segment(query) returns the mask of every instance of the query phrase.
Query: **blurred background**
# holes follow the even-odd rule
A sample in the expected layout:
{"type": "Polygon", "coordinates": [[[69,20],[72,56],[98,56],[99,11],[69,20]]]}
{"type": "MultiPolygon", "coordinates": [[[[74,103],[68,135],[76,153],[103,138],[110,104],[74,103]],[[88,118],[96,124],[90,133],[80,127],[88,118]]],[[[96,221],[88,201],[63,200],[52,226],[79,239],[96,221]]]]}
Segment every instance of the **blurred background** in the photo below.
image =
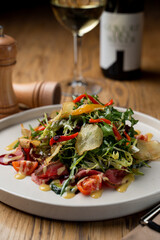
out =
{"type": "MultiPolygon", "coordinates": [[[[5,33],[13,37],[17,40],[18,44],[17,64],[15,65],[13,73],[13,81],[16,82],[50,81],[60,81],[67,77],[72,76],[73,68],[73,43],[72,34],[66,30],[56,21],[51,9],[49,0],[29,0],[27,1],[2,1],[0,9],[0,24],[3,25],[5,33]]],[[[142,58],[142,67],[143,73],[142,88],[143,86],[143,82],[151,79],[153,85],[155,82],[160,81],[160,49],[159,45],[160,35],[160,8],[160,0],[145,0],[145,15],[143,39],[142,58]]],[[[99,64],[99,25],[94,29],[85,35],[84,34],[82,54],[83,68],[84,75],[96,78],[102,79],[104,84],[111,86],[114,80],[106,79],[102,73],[99,64]]],[[[118,106],[120,101],[122,106],[126,107],[126,98],[121,98],[123,87],[117,83],[119,90],[119,99],[115,99],[118,106]]],[[[106,93],[109,98],[115,93],[111,90],[106,88],[106,93]]],[[[157,89],[155,96],[159,102],[159,90],[157,89]]],[[[132,100],[130,100],[131,107],[136,108],[132,100]]],[[[141,104],[141,109],[136,109],[143,111],[145,104],[141,104]]],[[[152,105],[152,101],[148,100],[148,104],[152,105]]],[[[148,89],[146,84],[144,91],[148,89]]]]}
{"type": "MultiPolygon", "coordinates": [[[[45,81],[55,81],[59,82],[68,77],[71,77],[73,73],[73,41],[72,34],[66,30],[58,23],[53,14],[51,9],[49,0],[29,0],[25,1],[11,0],[1,1],[0,10],[0,23],[4,28],[4,33],[11,36],[16,39],[18,51],[17,56],[17,62],[13,69],[13,75],[12,77],[13,83],[23,83],[45,81]]],[[[141,68],[142,68],[142,79],[131,81],[116,81],[104,77],[99,66],[99,25],[94,29],[83,37],[82,59],[84,75],[99,79],[104,85],[104,89],[100,94],[100,101],[105,102],[113,98],[116,106],[126,107],[130,107],[137,111],[139,111],[160,119],[160,112],[159,108],[160,98],[160,6],[160,0],[145,0],[145,11],[141,68]]],[[[40,236],[51,236],[66,239],[72,235],[77,239],[83,238],[92,239],[106,239],[119,239],[135,227],[139,223],[139,219],[142,213],[124,218],[100,222],[90,223],[74,223],[57,221],[52,222],[48,220],[38,218],[18,212],[1,204],[1,211],[3,221],[1,221],[1,235],[6,239],[12,239],[8,235],[23,239],[27,236],[31,239],[40,239],[40,236]]],[[[69,99],[62,97],[61,102],[69,99]]]]}

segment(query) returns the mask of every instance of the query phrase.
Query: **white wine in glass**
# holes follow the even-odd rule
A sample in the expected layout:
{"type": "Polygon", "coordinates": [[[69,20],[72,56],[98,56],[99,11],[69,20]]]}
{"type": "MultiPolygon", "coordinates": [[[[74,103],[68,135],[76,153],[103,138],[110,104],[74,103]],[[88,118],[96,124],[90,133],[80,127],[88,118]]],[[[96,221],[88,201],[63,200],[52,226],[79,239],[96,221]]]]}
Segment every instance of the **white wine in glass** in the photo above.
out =
{"type": "Polygon", "coordinates": [[[103,11],[105,6],[106,0],[51,0],[51,5],[55,16],[59,23],[73,33],[74,41],[74,74],[73,78],[69,80],[65,80],[61,83],[62,91],[63,95],[73,95],[77,96],[84,93],[93,94],[98,94],[101,90],[101,86],[95,83],[95,80],[88,79],[83,77],[82,73],[81,64],[81,40],[83,35],[88,32],[92,30],[99,22],[100,17],[103,11]]]}

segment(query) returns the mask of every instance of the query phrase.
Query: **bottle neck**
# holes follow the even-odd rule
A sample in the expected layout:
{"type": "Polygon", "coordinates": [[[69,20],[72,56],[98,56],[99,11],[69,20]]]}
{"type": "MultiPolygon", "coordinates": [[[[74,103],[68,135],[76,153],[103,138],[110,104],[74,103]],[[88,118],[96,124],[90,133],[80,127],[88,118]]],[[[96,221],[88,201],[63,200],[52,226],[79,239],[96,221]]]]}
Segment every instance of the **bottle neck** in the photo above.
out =
{"type": "Polygon", "coordinates": [[[109,12],[124,13],[134,13],[143,12],[144,10],[144,0],[108,0],[107,2],[105,11],[109,12]]]}

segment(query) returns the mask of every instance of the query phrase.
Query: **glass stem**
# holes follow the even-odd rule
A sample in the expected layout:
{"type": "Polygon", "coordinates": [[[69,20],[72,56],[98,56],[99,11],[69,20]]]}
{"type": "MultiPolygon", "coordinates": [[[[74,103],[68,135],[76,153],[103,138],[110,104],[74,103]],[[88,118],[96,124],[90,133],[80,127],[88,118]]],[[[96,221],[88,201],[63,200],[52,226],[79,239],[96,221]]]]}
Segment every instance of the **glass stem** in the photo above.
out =
{"type": "Polygon", "coordinates": [[[75,32],[75,34],[73,34],[74,40],[74,82],[84,82],[82,74],[82,51],[81,53],[82,45],[82,37],[78,36],[75,32]]]}

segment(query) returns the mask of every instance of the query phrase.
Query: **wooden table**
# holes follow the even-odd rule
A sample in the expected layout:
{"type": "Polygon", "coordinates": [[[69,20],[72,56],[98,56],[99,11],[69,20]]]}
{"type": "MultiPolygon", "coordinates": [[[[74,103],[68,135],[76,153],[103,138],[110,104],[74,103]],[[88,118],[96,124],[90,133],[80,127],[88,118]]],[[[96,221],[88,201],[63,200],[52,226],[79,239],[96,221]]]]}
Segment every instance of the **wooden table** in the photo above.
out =
{"type": "MultiPolygon", "coordinates": [[[[72,76],[73,67],[72,36],[57,23],[53,16],[49,5],[44,5],[40,1],[38,5],[29,5],[25,8],[19,5],[17,6],[12,5],[8,10],[1,8],[0,13],[0,22],[4,27],[7,34],[13,36],[18,42],[18,50],[17,63],[14,69],[13,76],[13,82],[19,83],[45,80],[46,81],[62,81],[64,78],[72,76]]],[[[83,70],[85,76],[90,76],[98,79],[104,83],[104,89],[99,95],[102,101],[107,101],[113,97],[116,106],[126,107],[130,107],[136,110],[160,119],[160,32],[159,9],[160,5],[157,0],[153,5],[149,5],[149,1],[146,2],[145,19],[142,58],[142,65],[143,75],[140,80],[130,81],[116,81],[105,78],[102,74],[99,65],[99,26],[92,31],[84,36],[83,47],[83,70]]],[[[82,240],[94,240],[101,239],[116,240],[120,239],[133,229],[138,223],[140,217],[144,212],[137,213],[133,215],[111,220],[92,222],[69,222],[46,219],[27,214],[0,203],[0,239],[18,240],[27,239],[25,240],[50,239],[55,240],[62,239],[66,240],[71,239],[82,240]]],[[[62,96],[62,102],[70,99],[62,96]]]]}

